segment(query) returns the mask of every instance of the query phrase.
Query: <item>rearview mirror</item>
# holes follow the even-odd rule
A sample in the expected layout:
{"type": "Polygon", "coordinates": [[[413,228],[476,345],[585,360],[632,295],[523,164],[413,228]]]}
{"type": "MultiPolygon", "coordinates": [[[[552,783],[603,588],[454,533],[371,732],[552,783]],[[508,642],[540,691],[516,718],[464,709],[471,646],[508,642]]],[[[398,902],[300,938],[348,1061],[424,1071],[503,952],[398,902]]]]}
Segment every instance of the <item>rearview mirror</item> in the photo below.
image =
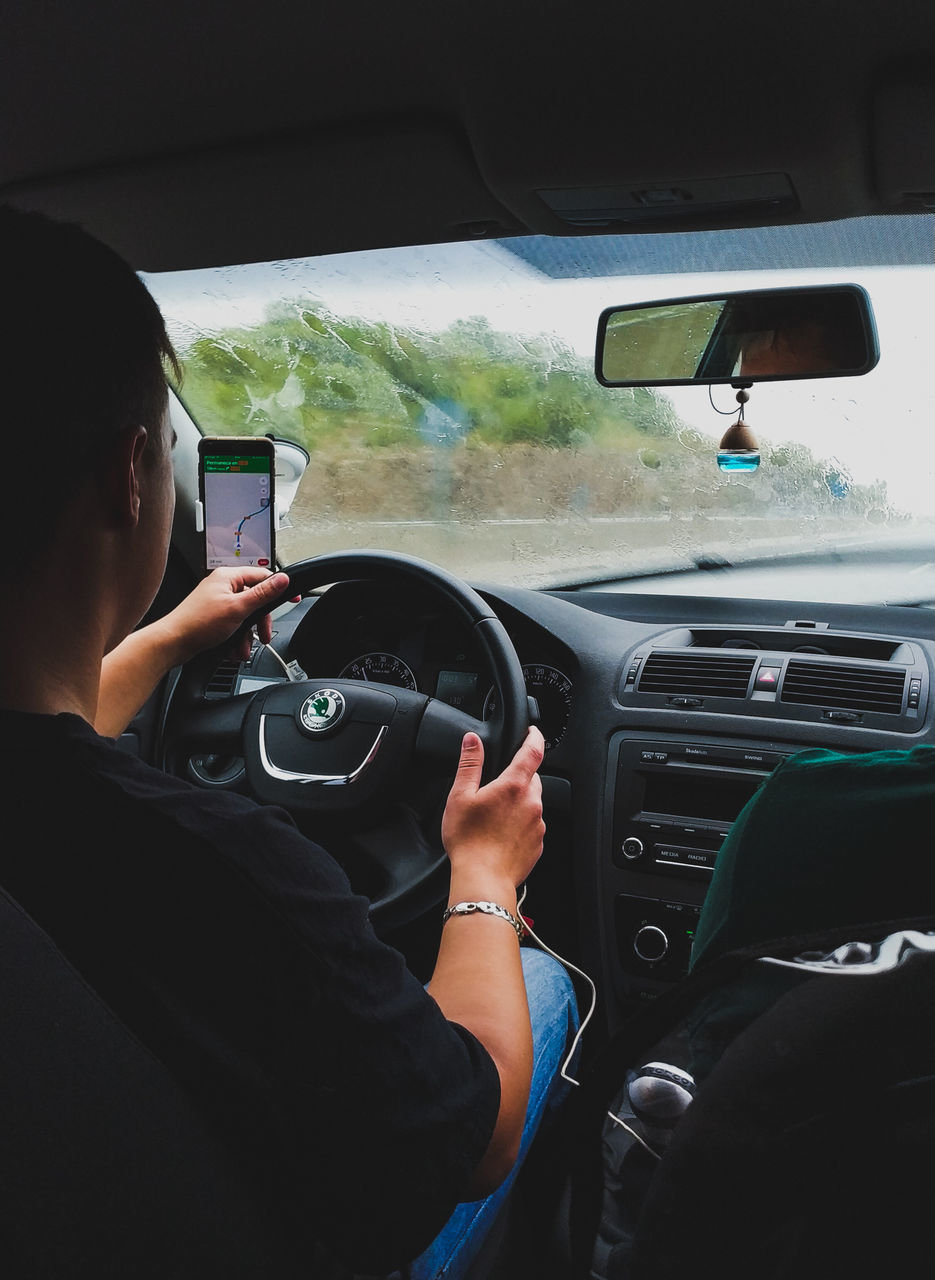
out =
{"type": "Polygon", "coordinates": [[[859,285],[839,285],[786,288],[692,297],[608,308],[599,317],[595,371],[598,381],[605,386],[648,386],[728,383],[740,387],[762,381],[861,375],[874,368],[880,357],[870,299],[859,285]]]}

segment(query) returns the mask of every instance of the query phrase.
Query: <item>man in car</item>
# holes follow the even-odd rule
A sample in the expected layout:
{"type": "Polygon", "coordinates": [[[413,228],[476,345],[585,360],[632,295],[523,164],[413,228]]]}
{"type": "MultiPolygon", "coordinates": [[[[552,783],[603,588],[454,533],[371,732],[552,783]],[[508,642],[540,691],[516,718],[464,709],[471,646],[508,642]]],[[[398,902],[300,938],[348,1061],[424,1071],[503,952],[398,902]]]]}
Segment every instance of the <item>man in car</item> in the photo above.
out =
{"type": "MultiPolygon", "coordinates": [[[[235,634],[248,618],[285,595],[287,577],[258,571],[217,571],[168,616],[138,630],[164,574],[175,503],[165,367],[175,361],[159,310],[137,276],[118,256],[74,226],[0,209],[0,241],[5,299],[2,348],[7,469],[4,661],[0,678],[2,793],[7,815],[21,815],[27,837],[3,842],[0,882],[135,1036],[171,1071],[251,1177],[277,1225],[275,1275],[318,1273],[331,1257],[355,1271],[384,1272],[414,1260],[412,1275],[463,1271],[490,1216],[475,1204],[439,1236],[458,1202],[476,1202],[507,1183],[545,1108],[575,1007],[568,977],[548,956],[519,946],[517,891],[542,852],[541,735],[534,727],[503,774],[481,787],[483,748],[477,735],[467,734],[441,828],[451,867],[450,905],[479,901],[486,909],[448,919],[427,991],[370,929],[367,907],[326,852],[302,836],[286,814],[229,793],[207,793],[149,767],[112,742],[171,667],[235,634]]],[[[117,1257],[114,1274],[142,1275],[143,1259],[117,1257]]]]}
{"type": "Polygon", "coordinates": [[[763,301],[740,301],[732,309],[730,323],[743,342],[737,377],[799,377],[820,376],[832,370],[862,370],[867,358],[867,337],[858,307],[842,305],[839,295],[830,294],[803,299],[793,294],[787,298],[768,297],[763,301]]]}

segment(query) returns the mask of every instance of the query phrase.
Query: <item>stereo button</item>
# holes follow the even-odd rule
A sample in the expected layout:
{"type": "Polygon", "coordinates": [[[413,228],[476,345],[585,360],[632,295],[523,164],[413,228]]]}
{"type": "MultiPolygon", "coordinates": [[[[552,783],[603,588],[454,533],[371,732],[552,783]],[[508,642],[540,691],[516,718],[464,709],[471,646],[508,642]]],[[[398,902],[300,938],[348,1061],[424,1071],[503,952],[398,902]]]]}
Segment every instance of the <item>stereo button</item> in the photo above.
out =
{"type": "Polygon", "coordinates": [[[638,930],[633,942],[634,950],[641,959],[652,962],[662,960],[668,952],[669,944],[667,935],[659,927],[652,925],[645,925],[638,930]]]}
{"type": "Polygon", "coordinates": [[[676,866],[685,869],[693,869],[712,870],[716,861],[717,851],[673,844],[657,844],[654,850],[656,865],[676,866]]]}
{"type": "Polygon", "coordinates": [[[756,768],[774,769],[784,759],[780,754],[771,752],[746,750],[737,753],[740,762],[746,766],[756,768]]]}
{"type": "Polygon", "coordinates": [[[629,837],[622,843],[622,852],[625,857],[630,860],[634,860],[639,858],[643,852],[644,847],[642,841],[636,837],[629,837]]]}

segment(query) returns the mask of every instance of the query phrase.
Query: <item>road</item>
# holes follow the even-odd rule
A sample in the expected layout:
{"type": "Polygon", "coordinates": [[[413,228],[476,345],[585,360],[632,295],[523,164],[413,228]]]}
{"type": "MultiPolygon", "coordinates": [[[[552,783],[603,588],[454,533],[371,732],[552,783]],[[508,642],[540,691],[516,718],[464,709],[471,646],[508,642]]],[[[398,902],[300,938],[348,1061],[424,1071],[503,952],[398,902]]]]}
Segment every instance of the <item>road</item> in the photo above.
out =
{"type": "Polygon", "coordinates": [[[860,519],[746,517],[653,515],[596,518],[478,520],[469,524],[434,520],[398,521],[329,521],[279,531],[280,558],[284,563],[333,551],[374,548],[397,551],[435,562],[472,581],[490,580],[533,587],[665,569],[680,564],[691,568],[698,556],[721,557],[727,561],[855,544],[897,541],[919,526],[877,526],[860,519]]]}

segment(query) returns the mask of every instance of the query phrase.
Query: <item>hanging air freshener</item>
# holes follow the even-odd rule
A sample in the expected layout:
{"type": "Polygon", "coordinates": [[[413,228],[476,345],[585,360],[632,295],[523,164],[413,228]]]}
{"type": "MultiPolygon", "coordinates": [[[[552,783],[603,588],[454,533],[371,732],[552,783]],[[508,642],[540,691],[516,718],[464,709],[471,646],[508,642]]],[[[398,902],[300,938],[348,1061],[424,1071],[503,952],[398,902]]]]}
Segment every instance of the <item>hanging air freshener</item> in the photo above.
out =
{"type": "Polygon", "coordinates": [[[726,473],[749,473],[758,469],[760,462],[760,452],[758,442],[743,417],[745,403],[749,400],[749,393],[742,389],[737,392],[736,398],[740,406],[738,420],[729,427],[722,438],[718,449],[717,466],[726,473]]]}

